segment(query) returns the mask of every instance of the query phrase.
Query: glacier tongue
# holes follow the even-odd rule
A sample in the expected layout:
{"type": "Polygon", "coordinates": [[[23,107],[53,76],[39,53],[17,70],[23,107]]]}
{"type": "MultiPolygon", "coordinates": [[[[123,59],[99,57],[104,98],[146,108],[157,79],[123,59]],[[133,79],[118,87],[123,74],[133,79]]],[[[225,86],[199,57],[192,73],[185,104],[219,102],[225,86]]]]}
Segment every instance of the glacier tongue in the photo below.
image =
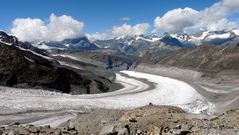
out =
{"type": "Polygon", "coordinates": [[[69,109],[74,109],[85,106],[96,107],[111,109],[126,109],[138,107],[146,105],[150,103],[157,105],[171,105],[175,106],[182,107],[186,110],[192,113],[200,113],[204,108],[208,108],[210,106],[206,99],[199,94],[194,88],[183,82],[173,79],[165,77],[143,73],[131,71],[122,71],[122,73],[126,74],[133,77],[146,79],[151,82],[155,83],[155,87],[150,89],[148,84],[138,80],[132,78],[128,78],[124,76],[117,74],[117,82],[118,82],[124,85],[124,88],[120,90],[114,92],[98,94],[88,95],[75,95],[63,94],[41,90],[15,89],[17,88],[2,88],[1,93],[1,99],[0,106],[3,106],[20,110],[46,110],[69,109]]]}
{"type": "MultiPolygon", "coordinates": [[[[122,74],[117,74],[116,81],[125,87],[117,91],[107,93],[88,95],[73,95],[65,94],[54,92],[46,91],[38,89],[23,89],[3,87],[0,88],[0,108],[6,108],[4,109],[0,109],[0,114],[4,114],[3,118],[0,117],[0,124],[3,119],[7,119],[5,115],[10,115],[7,118],[10,121],[14,121],[24,119],[23,115],[21,114],[32,112],[45,112],[46,114],[43,119],[39,119],[40,116],[34,114],[30,114],[31,118],[38,120],[31,122],[37,125],[42,125],[46,124],[57,125],[68,120],[69,119],[74,117],[73,113],[68,113],[67,110],[73,110],[73,112],[77,112],[86,111],[90,109],[98,108],[113,109],[129,109],[143,106],[147,105],[151,103],[155,105],[169,105],[176,106],[180,107],[186,111],[192,113],[209,113],[213,112],[214,104],[210,103],[193,88],[184,82],[169,78],[155,75],[138,72],[130,71],[122,71],[122,73],[132,77],[123,76],[122,74]],[[60,112],[64,114],[67,118],[61,118],[62,114],[52,117],[48,115],[49,111],[60,112]],[[143,81],[142,79],[146,79],[148,81],[143,81]],[[11,114],[15,114],[13,118],[11,114]],[[135,79],[137,78],[143,78],[141,79],[135,79]],[[153,87],[149,86],[153,84],[153,87]],[[65,110],[65,113],[61,112],[65,110]]],[[[25,115],[27,120],[30,116],[25,115]]]]}

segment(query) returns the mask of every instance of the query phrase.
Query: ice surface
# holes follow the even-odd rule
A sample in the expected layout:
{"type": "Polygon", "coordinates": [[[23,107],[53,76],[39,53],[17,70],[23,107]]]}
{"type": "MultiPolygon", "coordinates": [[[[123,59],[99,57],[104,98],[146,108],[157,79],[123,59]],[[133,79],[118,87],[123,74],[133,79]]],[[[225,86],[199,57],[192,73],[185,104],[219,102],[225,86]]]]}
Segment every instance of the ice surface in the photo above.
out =
{"type": "MultiPolygon", "coordinates": [[[[43,111],[71,110],[79,110],[79,108],[94,108],[117,109],[129,109],[147,105],[150,103],[157,105],[171,105],[180,107],[187,111],[191,113],[200,113],[204,111],[211,110],[213,109],[213,104],[210,103],[193,88],[184,82],[169,78],[150,74],[137,72],[133,71],[122,71],[122,73],[126,74],[133,77],[146,79],[151,82],[155,83],[155,87],[151,87],[146,83],[133,78],[129,78],[118,74],[116,76],[116,82],[120,83],[125,87],[117,91],[106,93],[99,94],[85,95],[74,95],[64,94],[56,92],[51,92],[38,89],[21,89],[5,87],[0,87],[0,107],[8,108],[20,112],[43,111]]],[[[66,119],[61,117],[55,117],[43,119],[33,124],[39,125],[46,123],[45,124],[52,121],[51,125],[58,125],[67,119],[73,116],[68,114],[66,119]]],[[[0,113],[3,114],[5,113],[3,108],[0,113]]]]}

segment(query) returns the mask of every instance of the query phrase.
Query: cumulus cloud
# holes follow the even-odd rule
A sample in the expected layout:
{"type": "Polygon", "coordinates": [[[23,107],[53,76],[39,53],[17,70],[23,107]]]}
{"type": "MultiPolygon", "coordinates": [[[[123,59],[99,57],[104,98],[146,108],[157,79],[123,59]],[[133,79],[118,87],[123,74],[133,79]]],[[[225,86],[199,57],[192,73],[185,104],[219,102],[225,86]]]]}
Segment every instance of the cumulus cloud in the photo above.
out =
{"type": "Polygon", "coordinates": [[[128,16],[120,18],[121,21],[130,21],[130,17],[126,17],[128,16]]]}
{"type": "Polygon", "coordinates": [[[238,27],[238,24],[235,22],[229,20],[225,18],[224,18],[222,19],[221,19],[214,23],[210,23],[207,25],[207,29],[210,30],[214,31],[219,30],[223,30],[227,29],[230,30],[238,27]]]}
{"type": "Polygon", "coordinates": [[[57,16],[53,14],[49,17],[49,22],[44,21],[40,19],[23,18],[15,19],[12,26],[11,30],[12,34],[16,35],[20,40],[25,41],[31,41],[29,42],[36,41],[59,41],[63,40],[67,38],[74,38],[81,35],[81,32],[84,26],[84,23],[80,21],[74,19],[70,16],[63,15],[61,16],[57,16]]]}
{"type": "Polygon", "coordinates": [[[175,9],[167,12],[163,17],[156,17],[155,22],[154,20],[155,26],[155,31],[162,31],[166,32],[175,33],[180,32],[184,30],[184,28],[193,26],[196,22],[196,19],[191,19],[197,17],[198,11],[194,10],[190,8],[183,8],[185,9],[178,8],[180,9],[175,9]]]}
{"type": "Polygon", "coordinates": [[[149,28],[149,24],[147,23],[141,23],[143,24],[139,24],[132,26],[127,24],[123,24],[123,25],[118,27],[116,26],[115,25],[112,29],[112,34],[117,37],[119,36],[130,35],[137,35],[144,34],[147,30],[149,28]]]}
{"type": "Polygon", "coordinates": [[[228,19],[228,15],[229,16],[234,13],[239,12],[239,1],[237,0],[221,0],[221,1],[214,4],[210,7],[200,11],[195,10],[190,8],[178,9],[174,9],[169,11],[161,17],[157,16],[154,22],[155,29],[153,30],[156,32],[165,32],[176,33],[183,32],[188,29],[197,29],[204,28],[212,30],[232,29],[239,26],[238,25],[238,24],[228,19]]]}
{"type": "Polygon", "coordinates": [[[147,23],[140,23],[142,24],[138,24],[131,26],[133,25],[125,24],[124,24],[120,26],[115,26],[110,29],[105,31],[101,33],[98,32],[93,34],[86,34],[89,39],[92,40],[105,39],[103,40],[108,39],[110,39],[116,37],[128,35],[136,35],[145,34],[149,28],[151,26],[147,23]]]}
{"type": "Polygon", "coordinates": [[[237,0],[223,0],[223,5],[227,7],[228,8],[230,12],[237,12],[239,9],[239,1],[237,0]]]}
{"type": "Polygon", "coordinates": [[[113,38],[113,36],[112,36],[110,31],[106,31],[104,32],[97,32],[92,34],[88,34],[87,32],[86,36],[92,41],[97,40],[105,40],[113,38]]]}

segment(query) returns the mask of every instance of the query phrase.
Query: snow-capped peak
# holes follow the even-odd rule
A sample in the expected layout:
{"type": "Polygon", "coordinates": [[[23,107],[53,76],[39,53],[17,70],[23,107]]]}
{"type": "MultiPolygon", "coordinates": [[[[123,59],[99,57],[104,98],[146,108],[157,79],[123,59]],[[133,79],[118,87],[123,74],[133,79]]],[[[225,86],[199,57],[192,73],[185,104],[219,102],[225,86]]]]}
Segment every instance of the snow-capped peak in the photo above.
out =
{"type": "Polygon", "coordinates": [[[15,44],[19,41],[18,40],[15,36],[9,35],[5,32],[4,31],[0,31],[0,41],[4,43],[10,45],[15,44]]]}
{"type": "Polygon", "coordinates": [[[181,46],[192,46],[205,44],[220,45],[229,44],[233,44],[237,42],[239,42],[239,30],[227,31],[229,30],[224,30],[220,31],[203,31],[196,33],[186,33],[176,34],[164,33],[164,34],[160,36],[154,35],[143,35],[127,36],[123,36],[115,38],[113,39],[115,40],[126,45],[133,45],[137,40],[137,42],[144,41],[157,44],[156,41],[158,42],[169,43],[172,45],[181,46]]]}
{"type": "Polygon", "coordinates": [[[141,41],[152,42],[159,41],[161,38],[159,36],[153,35],[144,35],[140,34],[142,35],[131,35],[125,36],[115,37],[114,40],[121,42],[128,45],[134,44],[132,43],[136,41],[141,41]]]}
{"type": "Polygon", "coordinates": [[[204,31],[200,37],[197,38],[200,40],[201,40],[205,39],[210,31],[204,31]]]}
{"type": "Polygon", "coordinates": [[[86,36],[79,36],[81,37],[70,39],[66,39],[62,41],[57,41],[43,42],[39,42],[33,43],[34,46],[39,48],[41,49],[50,50],[54,49],[61,50],[72,49],[76,49],[91,50],[99,48],[94,44],[90,42],[86,36]]]}
{"type": "Polygon", "coordinates": [[[239,35],[239,29],[235,30],[232,31],[235,33],[238,37],[239,35]]]}
{"type": "Polygon", "coordinates": [[[206,40],[217,39],[227,39],[233,36],[234,34],[235,36],[235,33],[231,31],[210,31],[205,35],[204,39],[206,40]]]}
{"type": "Polygon", "coordinates": [[[154,36],[156,35],[150,36],[138,35],[140,36],[137,36],[135,40],[141,40],[139,39],[150,42],[154,42],[160,40],[160,37],[154,36]]]}
{"type": "Polygon", "coordinates": [[[207,39],[216,39],[217,38],[222,39],[226,39],[230,37],[231,33],[228,32],[228,33],[214,34],[207,36],[207,39]]]}
{"type": "Polygon", "coordinates": [[[114,38],[117,40],[124,39],[125,37],[126,36],[122,36],[114,38]]]}
{"type": "Polygon", "coordinates": [[[192,38],[187,34],[185,33],[182,34],[170,34],[170,36],[179,40],[180,41],[187,41],[192,38]]]}

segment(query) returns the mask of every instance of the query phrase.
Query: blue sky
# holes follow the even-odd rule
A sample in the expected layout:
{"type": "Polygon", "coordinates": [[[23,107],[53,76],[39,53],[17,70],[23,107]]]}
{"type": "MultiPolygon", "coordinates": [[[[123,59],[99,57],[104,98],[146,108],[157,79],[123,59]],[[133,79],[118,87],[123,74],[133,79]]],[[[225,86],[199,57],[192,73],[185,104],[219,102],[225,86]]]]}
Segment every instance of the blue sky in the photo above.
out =
{"type": "Polygon", "coordinates": [[[9,30],[11,26],[12,21],[16,18],[28,18],[26,17],[35,18],[39,18],[45,20],[47,20],[50,14],[54,13],[57,15],[61,15],[63,14],[71,16],[77,20],[81,20],[85,23],[84,32],[91,33],[98,31],[102,31],[116,25],[121,25],[125,22],[120,21],[120,18],[125,17],[130,17],[128,24],[135,24],[140,23],[147,22],[152,25],[154,20],[156,16],[160,16],[172,9],[177,8],[191,7],[197,10],[200,10],[210,6],[219,0],[37,0],[1,0],[1,5],[0,12],[0,28],[5,30],[9,30]]]}
{"type": "Polygon", "coordinates": [[[61,40],[67,38],[73,38],[85,33],[91,40],[102,39],[108,39],[119,36],[130,35],[149,34],[154,33],[159,34],[164,32],[177,33],[196,31],[203,29],[212,30],[234,29],[239,27],[239,0],[37,0],[2,0],[0,5],[5,5],[0,8],[0,28],[12,34],[16,35],[19,39],[24,41],[61,40]],[[127,21],[121,21],[125,17],[130,19],[127,21]]]}

